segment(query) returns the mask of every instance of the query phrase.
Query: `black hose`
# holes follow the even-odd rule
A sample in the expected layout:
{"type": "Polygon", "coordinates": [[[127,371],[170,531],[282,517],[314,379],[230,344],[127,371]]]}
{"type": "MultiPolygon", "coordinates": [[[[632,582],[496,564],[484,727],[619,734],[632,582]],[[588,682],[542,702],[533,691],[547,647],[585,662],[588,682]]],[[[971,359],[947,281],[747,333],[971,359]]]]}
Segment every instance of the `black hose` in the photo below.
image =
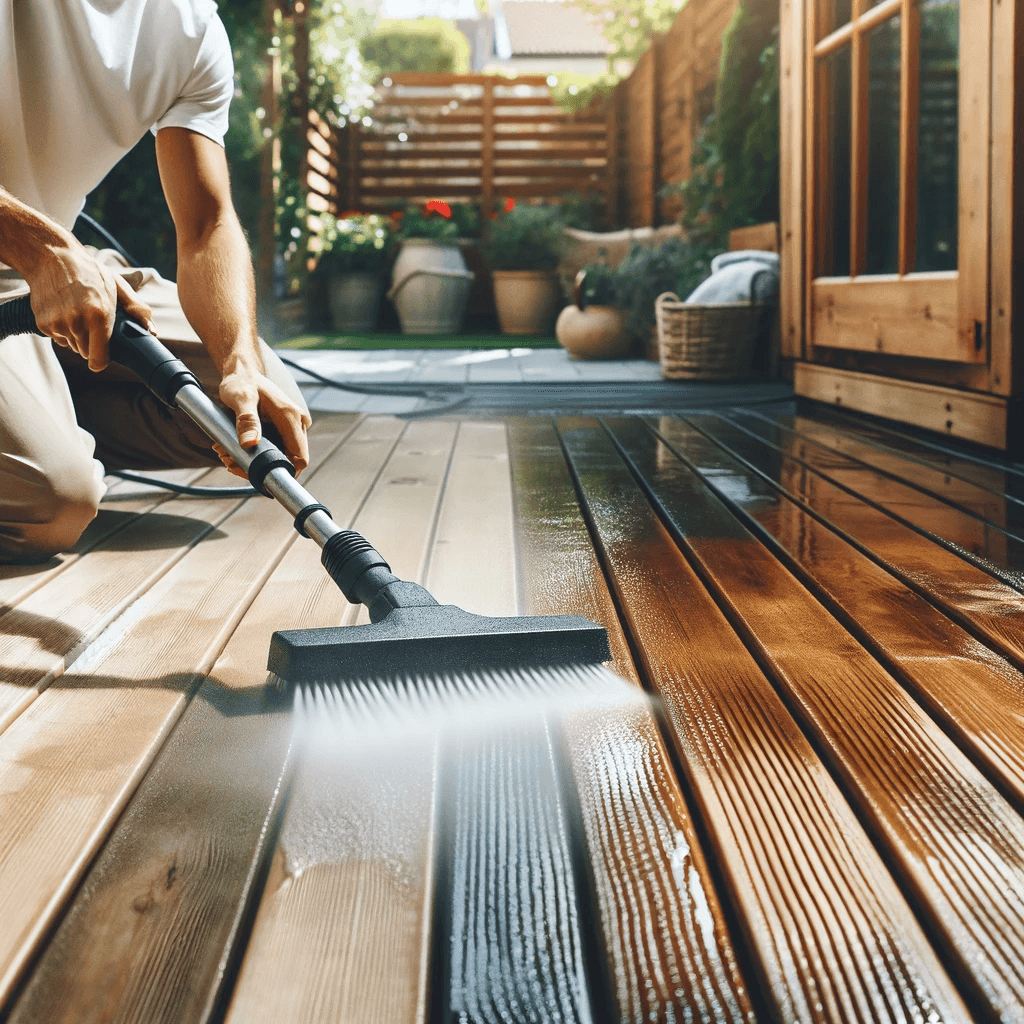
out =
{"type": "Polygon", "coordinates": [[[411,387],[402,389],[376,385],[362,385],[343,383],[324,376],[284,356],[277,350],[281,362],[315,379],[326,386],[361,394],[395,397],[417,397],[432,400],[454,392],[456,398],[449,402],[401,414],[405,419],[431,415],[449,411],[464,405],[470,397],[466,389],[458,386],[434,390],[429,390],[411,387]]]}
{"type": "Polygon", "coordinates": [[[256,496],[258,492],[250,486],[224,487],[218,487],[178,484],[165,479],[146,476],[142,474],[123,470],[118,471],[110,470],[109,475],[132,482],[150,485],[183,495],[212,498],[256,496]]]}

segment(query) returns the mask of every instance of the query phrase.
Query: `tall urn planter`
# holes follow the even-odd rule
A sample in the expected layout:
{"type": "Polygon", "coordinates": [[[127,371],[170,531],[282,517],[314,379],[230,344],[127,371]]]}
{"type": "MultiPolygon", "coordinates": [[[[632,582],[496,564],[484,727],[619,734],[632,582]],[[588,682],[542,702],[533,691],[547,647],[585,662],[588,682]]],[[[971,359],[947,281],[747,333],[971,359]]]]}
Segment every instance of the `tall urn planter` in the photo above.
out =
{"type": "Polygon", "coordinates": [[[493,270],[495,301],[500,327],[503,334],[518,335],[550,335],[560,303],[560,287],[557,275],[547,271],[525,270],[493,270]]]}
{"type": "Polygon", "coordinates": [[[387,293],[398,314],[404,334],[457,334],[461,328],[473,275],[468,269],[458,244],[423,238],[406,238],[403,243],[394,267],[391,290],[387,293]]]}

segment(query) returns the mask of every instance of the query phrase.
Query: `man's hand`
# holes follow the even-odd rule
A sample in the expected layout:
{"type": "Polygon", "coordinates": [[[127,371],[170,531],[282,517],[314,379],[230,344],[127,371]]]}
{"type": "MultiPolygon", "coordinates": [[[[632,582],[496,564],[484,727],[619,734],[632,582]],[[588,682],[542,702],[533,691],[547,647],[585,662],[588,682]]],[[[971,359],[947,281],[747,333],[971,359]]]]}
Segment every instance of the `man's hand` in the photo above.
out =
{"type": "Polygon", "coordinates": [[[30,301],[39,331],[88,360],[89,368],[95,372],[105,369],[109,360],[108,351],[117,305],[121,305],[128,315],[153,333],[151,310],[137,296],[128,283],[109,268],[99,264],[83,246],[74,241],[64,246],[52,248],[25,277],[31,289],[30,301]]]}
{"type": "MultiPolygon", "coordinates": [[[[245,449],[257,445],[261,439],[261,418],[273,424],[281,435],[283,450],[295,467],[297,476],[307,467],[309,459],[306,432],[311,424],[311,418],[307,412],[299,407],[275,384],[261,373],[239,371],[230,373],[223,378],[219,390],[219,395],[224,404],[235,413],[239,442],[245,449]]],[[[247,474],[238,467],[222,447],[215,444],[214,448],[224,464],[234,475],[247,479],[247,474]]]]}

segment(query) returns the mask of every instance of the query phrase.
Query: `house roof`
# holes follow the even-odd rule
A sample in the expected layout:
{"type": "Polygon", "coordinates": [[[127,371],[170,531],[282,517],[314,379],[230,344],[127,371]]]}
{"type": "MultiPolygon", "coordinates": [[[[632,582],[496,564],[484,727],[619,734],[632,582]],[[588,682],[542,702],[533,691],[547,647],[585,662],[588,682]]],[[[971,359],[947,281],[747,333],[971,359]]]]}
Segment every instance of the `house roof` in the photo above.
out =
{"type": "Polygon", "coordinates": [[[582,8],[555,0],[505,0],[502,6],[510,38],[513,56],[541,55],[604,56],[610,51],[610,44],[596,23],[582,8]]]}

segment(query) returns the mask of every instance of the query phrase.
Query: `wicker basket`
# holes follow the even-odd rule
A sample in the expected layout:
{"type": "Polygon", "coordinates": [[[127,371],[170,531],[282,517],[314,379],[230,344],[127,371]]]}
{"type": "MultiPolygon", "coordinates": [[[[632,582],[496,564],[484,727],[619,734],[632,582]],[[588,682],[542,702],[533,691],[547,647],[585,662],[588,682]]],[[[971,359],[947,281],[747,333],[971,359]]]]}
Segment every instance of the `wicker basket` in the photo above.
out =
{"type": "Polygon", "coordinates": [[[754,348],[774,306],[752,303],[690,304],[682,302],[674,293],[665,292],[655,301],[661,373],[667,379],[722,380],[745,377],[751,375],[754,348]]]}

